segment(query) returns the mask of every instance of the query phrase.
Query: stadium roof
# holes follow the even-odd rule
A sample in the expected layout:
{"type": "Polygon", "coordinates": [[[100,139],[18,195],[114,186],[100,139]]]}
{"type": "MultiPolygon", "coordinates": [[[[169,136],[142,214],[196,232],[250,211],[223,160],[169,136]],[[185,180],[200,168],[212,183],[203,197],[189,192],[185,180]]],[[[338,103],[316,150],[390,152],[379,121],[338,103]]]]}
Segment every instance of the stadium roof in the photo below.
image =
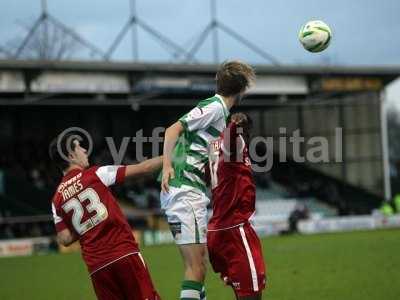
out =
{"type": "MultiPolygon", "coordinates": [[[[218,64],[180,64],[86,61],[51,61],[29,60],[0,60],[0,105],[31,105],[35,104],[56,105],[131,105],[134,101],[149,105],[193,105],[193,100],[208,96],[215,91],[215,74],[218,64]]],[[[400,66],[286,66],[256,65],[257,84],[249,90],[247,105],[279,105],[288,101],[306,101],[313,97],[324,99],[338,97],[357,92],[379,92],[389,83],[400,76],[400,66]]]]}
{"type": "MultiPolygon", "coordinates": [[[[91,61],[52,61],[30,60],[0,60],[0,70],[32,70],[43,69],[47,70],[80,71],[139,72],[182,73],[214,73],[217,68],[216,64],[181,64],[149,63],[117,62],[91,61]]],[[[400,76],[400,66],[323,66],[293,65],[283,66],[261,65],[256,65],[255,68],[258,74],[310,75],[323,75],[328,74],[337,75],[380,76],[385,76],[396,77],[400,76]]]]}

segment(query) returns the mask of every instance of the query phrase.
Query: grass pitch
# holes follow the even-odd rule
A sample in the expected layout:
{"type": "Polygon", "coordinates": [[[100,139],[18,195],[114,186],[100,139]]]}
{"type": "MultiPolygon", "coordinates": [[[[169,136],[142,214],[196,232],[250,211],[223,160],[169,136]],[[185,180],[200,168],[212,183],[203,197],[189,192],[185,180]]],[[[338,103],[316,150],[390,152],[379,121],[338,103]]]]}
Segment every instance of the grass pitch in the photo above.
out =
{"type": "MultiPolygon", "coordinates": [[[[263,298],[273,300],[368,300],[377,299],[394,300],[400,299],[400,286],[398,282],[400,271],[400,230],[387,230],[383,231],[361,232],[304,236],[272,237],[263,240],[264,252],[268,267],[269,287],[263,298]]],[[[95,299],[87,272],[79,254],[52,255],[16,258],[0,258],[0,300],[45,300],[49,299],[66,300],[86,300],[95,299]]],[[[175,245],[143,248],[142,251],[149,266],[157,288],[164,300],[177,300],[182,273],[182,264],[175,245]]],[[[210,270],[207,277],[207,299],[212,300],[229,300],[234,298],[229,288],[223,286],[218,277],[210,270]]]]}

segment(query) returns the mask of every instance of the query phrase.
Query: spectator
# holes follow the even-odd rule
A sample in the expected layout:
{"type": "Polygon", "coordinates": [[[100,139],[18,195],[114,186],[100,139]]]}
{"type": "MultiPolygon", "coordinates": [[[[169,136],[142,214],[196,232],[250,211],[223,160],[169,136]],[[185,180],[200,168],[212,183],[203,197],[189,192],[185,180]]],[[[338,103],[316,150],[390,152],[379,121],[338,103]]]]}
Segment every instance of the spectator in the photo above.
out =
{"type": "Polygon", "coordinates": [[[309,211],[307,207],[304,203],[298,203],[295,208],[290,215],[288,220],[289,224],[289,233],[294,233],[298,232],[298,223],[300,220],[304,220],[309,218],[309,211]]]}

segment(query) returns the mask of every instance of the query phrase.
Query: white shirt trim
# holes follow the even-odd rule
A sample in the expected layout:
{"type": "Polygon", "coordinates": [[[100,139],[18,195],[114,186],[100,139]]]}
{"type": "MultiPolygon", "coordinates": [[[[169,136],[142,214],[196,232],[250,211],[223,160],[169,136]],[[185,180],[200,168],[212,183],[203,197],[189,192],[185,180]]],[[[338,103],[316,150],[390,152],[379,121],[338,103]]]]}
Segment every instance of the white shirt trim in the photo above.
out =
{"type": "Polygon", "coordinates": [[[121,166],[114,165],[111,165],[107,166],[103,166],[98,168],[95,173],[105,186],[109,186],[115,184],[118,170],[121,166]]]}
{"type": "Polygon", "coordinates": [[[60,223],[61,221],[62,223],[62,219],[61,217],[57,215],[56,209],[54,203],[50,204],[52,205],[52,212],[55,225],[56,224],[60,223]]]}
{"type": "Polygon", "coordinates": [[[208,229],[209,232],[213,232],[218,231],[227,230],[239,227],[240,226],[244,225],[244,223],[242,223],[229,227],[217,229],[208,229]]]}
{"type": "Polygon", "coordinates": [[[224,101],[222,96],[218,94],[215,94],[215,98],[216,97],[220,99],[225,111],[226,111],[226,112],[229,116],[229,110],[227,106],[226,105],[225,101],[224,101]]]}
{"type": "Polygon", "coordinates": [[[129,253],[114,260],[110,262],[90,273],[90,277],[91,276],[96,272],[116,262],[117,261],[122,259],[128,256],[137,254],[139,253],[140,255],[140,252],[131,252],[133,253],[129,253]]]}
{"type": "Polygon", "coordinates": [[[258,281],[257,274],[253,257],[247,240],[246,235],[242,224],[239,228],[242,239],[247,255],[251,272],[253,286],[253,290],[256,292],[259,291],[258,281]]]}

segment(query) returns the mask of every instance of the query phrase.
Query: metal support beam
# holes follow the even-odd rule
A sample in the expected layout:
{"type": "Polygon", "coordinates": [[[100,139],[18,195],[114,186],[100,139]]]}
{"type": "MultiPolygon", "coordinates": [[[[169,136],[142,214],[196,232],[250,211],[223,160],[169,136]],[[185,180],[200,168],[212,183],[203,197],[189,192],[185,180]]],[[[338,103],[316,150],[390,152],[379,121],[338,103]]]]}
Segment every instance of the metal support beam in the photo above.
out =
{"type": "Polygon", "coordinates": [[[133,18],[131,18],[123,27],[107,51],[105,55],[106,60],[109,60],[116,49],[122,40],[129,29],[133,22],[135,22],[137,21],[133,18]]]}
{"type": "MultiPolygon", "coordinates": [[[[139,46],[138,33],[138,29],[137,24],[133,24],[132,29],[131,27],[132,47],[132,53],[133,59],[134,61],[138,61],[139,57],[139,46]]],[[[131,20],[132,18],[132,20],[137,18],[136,5],[136,0],[130,0],[131,20]]]]}
{"type": "Polygon", "coordinates": [[[195,57],[195,55],[211,31],[213,27],[213,26],[211,23],[207,25],[207,26],[200,35],[200,36],[198,39],[189,51],[186,57],[187,61],[193,61],[193,60],[195,57]]]}
{"type": "Polygon", "coordinates": [[[176,55],[176,53],[183,53],[187,52],[180,46],[168,38],[163,35],[155,29],[150,26],[140,19],[137,19],[137,24],[144,30],[161,42],[170,49],[173,50],[170,52],[174,55],[176,55]]]}
{"type": "MultiPolygon", "coordinates": [[[[129,19],[118,33],[108,49],[104,51],[85,39],[72,29],[48,13],[47,0],[40,0],[42,8],[41,15],[29,29],[25,37],[12,56],[19,59],[34,35],[39,33],[41,38],[40,46],[47,50],[51,45],[51,26],[57,27],[63,31],[82,46],[90,51],[90,53],[106,60],[110,60],[113,54],[120,44],[130,29],[131,31],[131,42],[132,58],[135,62],[139,60],[139,38],[138,31],[140,26],[147,34],[150,34],[165,50],[171,54],[173,60],[185,60],[191,62],[196,62],[195,55],[207,39],[209,34],[212,34],[211,40],[212,50],[212,59],[216,65],[220,62],[220,36],[219,29],[233,38],[274,65],[280,65],[277,59],[226,25],[217,20],[217,0],[210,0],[210,21],[197,39],[192,42],[186,47],[181,46],[152,27],[137,16],[136,0],[129,0],[130,10],[130,14],[129,19]],[[189,52],[185,50],[190,48],[189,52]]],[[[40,56],[45,59],[51,59],[50,54],[45,50],[40,56]]],[[[0,48],[0,52],[9,55],[5,50],[0,48]]]]}
{"type": "MultiPolygon", "coordinates": [[[[102,50],[98,48],[82,37],[80,35],[57,19],[48,13],[47,8],[47,0],[41,0],[42,7],[42,11],[40,17],[35,21],[33,25],[29,30],[26,36],[19,46],[15,52],[14,57],[19,58],[31,39],[37,32],[37,30],[42,29],[43,31],[39,32],[43,41],[43,45],[44,49],[48,49],[50,44],[49,37],[49,25],[51,24],[56,27],[57,27],[73,38],[76,41],[89,50],[93,53],[98,55],[104,58],[104,54],[102,50]]],[[[45,53],[45,59],[49,59],[48,54],[49,53],[45,53]]]]}
{"type": "Polygon", "coordinates": [[[280,64],[278,60],[274,57],[263,50],[236,32],[225,25],[221,23],[219,23],[219,27],[229,35],[245,46],[265,59],[269,61],[274,65],[278,65],[280,64]]]}
{"type": "Polygon", "coordinates": [[[96,54],[105,59],[105,55],[103,51],[86,40],[73,30],[68,27],[52,16],[48,14],[49,21],[50,21],[56,26],[57,26],[63,30],[78,42],[84,46],[85,47],[92,51],[93,54],[96,54]]]}
{"type": "Polygon", "coordinates": [[[49,39],[49,25],[47,17],[47,2],[46,0],[42,0],[42,6],[43,24],[43,46],[46,60],[47,58],[48,60],[49,39]]]}
{"type": "Polygon", "coordinates": [[[0,47],[0,53],[2,53],[8,57],[13,57],[13,53],[12,53],[8,50],[2,47],[0,47]]]}
{"type": "Polygon", "coordinates": [[[130,17],[128,21],[124,26],[117,36],[108,50],[106,54],[106,59],[109,60],[112,56],[116,49],[123,39],[127,33],[130,27],[131,28],[132,44],[132,54],[134,60],[138,60],[139,55],[138,40],[138,28],[139,26],[146,32],[155,38],[167,51],[171,53],[172,57],[178,57],[182,53],[186,53],[185,49],[180,46],[172,40],[168,38],[160,32],[155,29],[137,17],[136,2],[135,0],[130,0],[130,17]]]}
{"type": "Polygon", "coordinates": [[[211,23],[213,30],[213,45],[214,61],[217,65],[219,62],[219,47],[218,30],[217,13],[217,9],[216,0],[210,0],[211,8],[211,23]]]}
{"type": "Polygon", "coordinates": [[[217,5],[216,0],[210,0],[210,8],[211,20],[202,33],[191,49],[186,57],[188,61],[193,61],[196,53],[206,39],[209,33],[212,31],[213,35],[212,37],[213,53],[215,63],[219,63],[219,42],[218,29],[220,29],[248,48],[252,51],[256,53],[274,65],[280,65],[279,61],[274,57],[254,44],[232,29],[217,20],[217,5]]]}
{"type": "Polygon", "coordinates": [[[43,15],[41,15],[35,22],[28,32],[26,36],[20,45],[17,49],[14,55],[15,57],[16,58],[20,58],[19,57],[32,37],[43,21],[43,15]]]}

